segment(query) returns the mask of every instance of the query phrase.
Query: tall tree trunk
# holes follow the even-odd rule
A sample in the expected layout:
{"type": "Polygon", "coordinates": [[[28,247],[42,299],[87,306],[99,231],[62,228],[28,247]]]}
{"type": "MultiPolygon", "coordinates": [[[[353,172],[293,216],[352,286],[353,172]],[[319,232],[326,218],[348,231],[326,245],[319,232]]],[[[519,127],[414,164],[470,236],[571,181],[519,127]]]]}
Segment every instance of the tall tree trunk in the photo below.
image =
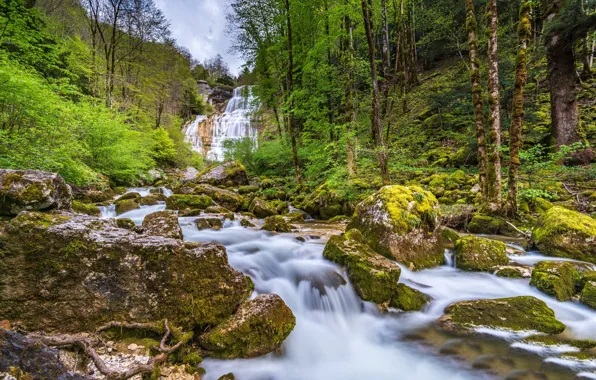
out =
{"type": "Polygon", "coordinates": [[[345,97],[346,107],[345,111],[346,133],[346,151],[347,167],[349,176],[353,176],[356,174],[356,170],[354,154],[354,149],[352,137],[352,127],[356,126],[357,111],[353,101],[354,100],[352,88],[353,76],[353,41],[352,20],[348,14],[344,18],[345,35],[342,42],[343,51],[348,52],[344,57],[344,67],[347,67],[347,71],[345,87],[345,97]]]}
{"type": "Polygon", "coordinates": [[[517,183],[520,164],[519,154],[522,146],[523,132],[524,101],[523,88],[527,81],[527,72],[526,68],[527,60],[527,48],[531,35],[531,3],[527,0],[523,0],[520,9],[520,13],[518,29],[519,47],[516,62],[515,87],[514,87],[512,119],[510,129],[510,141],[509,145],[510,149],[509,178],[507,204],[507,212],[512,217],[517,216],[518,212],[517,204],[518,192],[518,187],[517,183]]]}
{"type": "Polygon", "coordinates": [[[288,70],[287,75],[289,103],[289,110],[288,121],[291,140],[292,152],[292,157],[295,170],[296,181],[299,186],[301,183],[301,175],[297,152],[296,135],[294,112],[293,85],[293,47],[292,32],[290,6],[290,0],[285,0],[286,14],[286,20],[288,32],[288,70]]]}
{"type": "Polygon", "coordinates": [[[488,26],[487,30],[488,38],[488,81],[489,103],[489,157],[487,169],[487,203],[488,211],[495,214],[501,210],[502,196],[500,149],[501,141],[501,120],[500,97],[499,69],[498,52],[498,27],[497,0],[489,0],[487,6],[487,12],[488,26]]]}
{"type": "Polygon", "coordinates": [[[374,33],[370,0],[361,0],[365,30],[367,38],[369,55],[369,60],[371,72],[372,88],[372,131],[375,142],[383,184],[387,184],[390,182],[387,165],[387,152],[383,142],[382,126],[380,114],[379,87],[377,76],[377,72],[375,60],[375,46],[373,33],[374,33]]]}
{"type": "Polygon", "coordinates": [[[469,51],[471,66],[472,99],[474,108],[477,143],[479,182],[483,196],[486,197],[487,189],[486,172],[487,166],[486,142],[484,124],[484,107],[482,93],[482,88],[480,82],[480,73],[479,69],[480,65],[478,57],[477,42],[477,24],[473,0],[466,0],[467,17],[466,26],[468,34],[469,51]]]}

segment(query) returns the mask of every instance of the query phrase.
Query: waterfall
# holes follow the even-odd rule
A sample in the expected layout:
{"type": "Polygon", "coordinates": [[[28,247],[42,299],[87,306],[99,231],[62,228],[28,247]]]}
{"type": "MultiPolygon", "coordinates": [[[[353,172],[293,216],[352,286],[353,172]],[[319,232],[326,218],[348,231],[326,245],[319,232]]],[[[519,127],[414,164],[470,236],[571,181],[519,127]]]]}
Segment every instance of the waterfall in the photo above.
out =
{"type": "Polygon", "coordinates": [[[201,123],[207,119],[207,116],[203,115],[198,115],[194,121],[188,126],[185,132],[185,136],[187,141],[191,143],[193,150],[197,152],[202,154],[203,148],[203,141],[202,136],[199,135],[199,127],[200,123],[201,123]]]}
{"type": "Polygon", "coordinates": [[[252,115],[257,109],[255,99],[252,93],[252,86],[242,86],[235,89],[233,98],[228,103],[225,112],[215,118],[211,136],[211,146],[207,156],[208,160],[223,161],[225,152],[224,146],[224,141],[233,139],[238,140],[246,137],[250,137],[256,142],[257,130],[252,124],[251,119],[252,115]]]}

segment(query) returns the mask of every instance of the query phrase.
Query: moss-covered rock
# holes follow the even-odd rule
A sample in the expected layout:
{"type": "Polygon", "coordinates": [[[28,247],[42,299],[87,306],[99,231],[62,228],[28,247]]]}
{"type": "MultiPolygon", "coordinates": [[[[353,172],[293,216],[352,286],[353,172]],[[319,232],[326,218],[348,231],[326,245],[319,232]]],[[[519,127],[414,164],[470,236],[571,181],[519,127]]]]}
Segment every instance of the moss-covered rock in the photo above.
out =
{"type": "Polygon", "coordinates": [[[204,184],[195,186],[193,194],[198,195],[207,195],[213,199],[217,203],[222,206],[231,211],[238,211],[242,206],[244,202],[244,198],[237,193],[206,184],[204,184]]]}
{"type": "Polygon", "coordinates": [[[443,326],[449,329],[473,329],[479,327],[498,328],[516,331],[537,331],[549,334],[558,334],[564,331],[566,326],[556,319],[554,312],[542,301],[530,296],[517,297],[486,300],[461,301],[450,305],[445,309],[445,314],[441,317],[440,322],[443,326]]]}
{"type": "Polygon", "coordinates": [[[506,245],[502,242],[475,236],[466,236],[455,242],[456,256],[456,267],[464,270],[475,271],[493,271],[496,267],[508,264],[509,260],[506,251],[506,245]]]}
{"type": "Polygon", "coordinates": [[[445,205],[441,204],[440,208],[442,221],[442,225],[447,227],[454,228],[460,230],[465,230],[468,224],[474,215],[475,209],[474,205],[465,204],[461,204],[445,205]]]}
{"type": "Polygon", "coordinates": [[[266,201],[269,206],[271,209],[275,209],[278,214],[287,214],[289,211],[289,203],[284,201],[278,200],[272,200],[270,201],[266,201]]]}
{"type": "Polygon", "coordinates": [[[198,174],[194,181],[195,183],[204,184],[209,184],[215,186],[232,187],[245,186],[249,184],[249,183],[245,168],[239,161],[232,161],[224,163],[224,164],[209,168],[198,174]]]}
{"type": "Polygon", "coordinates": [[[259,191],[259,187],[258,186],[254,186],[248,185],[246,186],[240,186],[238,189],[238,193],[242,195],[255,193],[255,192],[259,191]]]}
{"type": "Polygon", "coordinates": [[[585,284],[581,293],[580,302],[594,309],[596,309],[596,281],[590,281],[585,284]]]}
{"type": "Polygon", "coordinates": [[[246,228],[251,227],[255,227],[255,225],[247,219],[244,218],[240,220],[240,224],[241,226],[246,228]]]}
{"type": "Polygon", "coordinates": [[[72,202],[72,209],[77,213],[84,214],[92,216],[98,216],[102,215],[100,210],[97,206],[90,204],[86,204],[75,200],[75,201],[72,202]]]}
{"type": "Polygon", "coordinates": [[[441,235],[443,240],[446,245],[453,246],[461,237],[461,235],[455,230],[451,228],[442,226],[441,229],[441,235]]]}
{"type": "Polygon", "coordinates": [[[590,340],[582,340],[570,339],[566,337],[562,336],[542,335],[533,335],[526,338],[521,342],[541,346],[560,346],[565,345],[582,349],[589,349],[596,348],[596,341],[590,340]]]}
{"type": "Polygon", "coordinates": [[[182,239],[182,230],[178,222],[178,218],[175,212],[169,211],[161,211],[159,212],[152,213],[144,217],[142,225],[144,233],[148,235],[157,236],[162,236],[167,238],[182,239]]]}
{"type": "Polygon", "coordinates": [[[531,277],[531,275],[533,268],[529,266],[517,265],[508,265],[506,266],[501,266],[495,269],[494,274],[499,277],[516,279],[523,278],[527,278],[531,277]]]}
{"type": "Polygon", "coordinates": [[[133,231],[136,227],[136,225],[132,219],[128,218],[120,218],[116,219],[116,225],[120,228],[133,231]]]}
{"type": "Polygon", "coordinates": [[[133,322],[158,322],[164,319],[186,331],[217,325],[232,314],[245,299],[252,288],[250,280],[229,266],[225,249],[221,245],[192,243],[155,236],[140,235],[117,227],[115,220],[90,217],[82,215],[56,215],[25,212],[13,219],[0,237],[3,258],[0,267],[0,315],[30,331],[67,332],[93,331],[104,322],[115,320],[133,322]]]}
{"type": "Polygon", "coordinates": [[[0,169],[0,215],[14,216],[23,211],[69,210],[71,208],[72,196],[71,189],[60,175],[41,171],[29,170],[18,170],[0,169]]]}
{"type": "Polygon", "coordinates": [[[221,219],[216,217],[202,217],[195,220],[195,224],[199,230],[210,229],[220,229],[223,227],[223,223],[221,219]]]}
{"type": "Polygon", "coordinates": [[[125,200],[118,201],[115,205],[115,207],[117,215],[120,215],[127,212],[140,208],[140,206],[137,200],[138,199],[123,199],[125,200]]]}
{"type": "Polygon", "coordinates": [[[305,216],[303,212],[299,211],[293,211],[284,216],[289,223],[300,223],[304,222],[305,218],[305,216]]]}
{"type": "Polygon", "coordinates": [[[586,215],[560,207],[553,207],[543,214],[538,220],[536,227],[533,232],[532,237],[538,248],[545,254],[550,256],[565,257],[596,263],[596,220],[586,215]]]}
{"type": "Polygon", "coordinates": [[[166,208],[171,210],[200,209],[204,210],[208,207],[213,205],[213,201],[211,197],[204,195],[185,195],[175,194],[167,198],[166,203],[166,208]]]}
{"type": "Polygon", "coordinates": [[[401,284],[397,284],[397,293],[392,297],[391,306],[407,312],[414,311],[419,311],[423,309],[430,301],[431,297],[423,293],[404,284],[400,283],[401,284]]]}
{"type": "Polygon", "coordinates": [[[560,301],[567,301],[572,298],[576,291],[576,287],[579,283],[580,277],[579,273],[576,268],[570,262],[542,261],[537,264],[532,272],[532,276],[530,285],[534,286],[544,293],[555,297],[560,301]]]}
{"type": "Polygon", "coordinates": [[[286,221],[284,217],[277,215],[273,215],[275,216],[270,216],[266,218],[264,223],[261,229],[263,230],[270,231],[274,232],[287,233],[291,232],[291,227],[286,221]]]}
{"type": "Polygon", "coordinates": [[[439,205],[433,194],[416,186],[387,186],[366,199],[357,206],[354,216],[347,229],[355,228],[361,231],[366,241],[374,250],[383,255],[415,268],[420,269],[441,265],[444,260],[441,232],[438,228],[439,222],[439,205]]]}
{"type": "Polygon", "coordinates": [[[339,215],[350,215],[352,212],[352,208],[347,200],[336,191],[330,188],[329,184],[325,183],[319,187],[305,198],[300,207],[302,209],[314,218],[317,218],[327,220],[339,215]]]}
{"type": "Polygon", "coordinates": [[[227,359],[250,358],[260,356],[272,352],[280,347],[283,342],[292,331],[296,322],[294,315],[279,296],[274,294],[258,295],[256,298],[241,305],[235,314],[208,332],[200,336],[200,345],[208,351],[211,356],[227,359]]]}
{"type": "Polygon", "coordinates": [[[398,282],[401,271],[397,264],[373,251],[369,246],[355,240],[349,238],[353,236],[348,233],[347,236],[334,236],[330,238],[325,247],[323,254],[325,258],[338,264],[345,267],[348,275],[356,291],[363,300],[381,304],[390,305],[393,299],[399,296],[399,291],[398,282]]]}
{"type": "Polygon", "coordinates": [[[580,271],[580,276],[581,276],[578,288],[579,291],[581,291],[587,283],[591,281],[596,282],[596,271],[592,270],[586,270],[585,272],[584,270],[582,274],[580,271]]]}
{"type": "Polygon", "coordinates": [[[128,192],[119,197],[116,201],[117,202],[124,200],[128,200],[133,199],[137,200],[141,198],[141,195],[137,192],[128,192]]]}
{"type": "Polygon", "coordinates": [[[164,197],[157,195],[150,194],[150,195],[143,197],[139,198],[139,204],[145,206],[151,206],[156,205],[160,202],[161,202],[165,201],[166,197],[164,197]]]}
{"type": "Polygon", "coordinates": [[[468,230],[470,233],[492,235],[496,235],[500,233],[504,223],[500,218],[493,217],[488,215],[474,214],[474,215],[468,225],[468,230]]]}
{"type": "Polygon", "coordinates": [[[271,216],[278,215],[277,211],[272,207],[265,201],[259,198],[254,198],[250,204],[249,209],[250,213],[254,215],[259,218],[265,218],[271,216]]]}

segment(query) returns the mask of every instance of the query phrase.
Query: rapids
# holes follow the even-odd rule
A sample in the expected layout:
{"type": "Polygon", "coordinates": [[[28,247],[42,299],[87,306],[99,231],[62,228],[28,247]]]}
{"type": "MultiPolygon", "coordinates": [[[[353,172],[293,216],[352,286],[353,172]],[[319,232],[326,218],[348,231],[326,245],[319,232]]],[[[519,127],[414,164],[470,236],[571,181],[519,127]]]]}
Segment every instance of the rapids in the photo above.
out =
{"type": "MultiPolygon", "coordinates": [[[[504,378],[488,372],[475,369],[464,358],[445,355],[433,345],[453,342],[454,338],[438,332],[433,325],[448,304],[463,300],[531,295],[546,302],[574,337],[596,339],[596,312],[576,302],[559,302],[529,286],[529,279],[505,279],[486,273],[464,272],[447,265],[414,273],[403,266],[400,281],[431,295],[433,300],[423,312],[401,313],[393,310],[382,314],[374,305],[360,300],[341,268],[321,257],[326,239],[308,239],[304,242],[297,241],[294,234],[275,234],[240,227],[239,222],[226,221],[222,230],[198,230],[193,223],[194,218],[179,218],[185,240],[197,242],[218,242],[226,247],[230,264],[253,279],[256,293],[275,293],[281,296],[297,317],[297,325],[284,344],[279,355],[272,354],[256,359],[230,361],[207,359],[201,365],[208,371],[203,379],[212,380],[232,371],[238,380],[287,380],[464,379],[504,378]]],[[[542,349],[519,342],[523,334],[483,329],[472,335],[470,345],[488,345],[487,351],[515,357],[517,369],[540,370],[549,374],[548,379],[595,378],[594,362],[584,364],[559,358],[557,349],[542,349]]],[[[161,204],[121,214],[140,224],[145,215],[166,208],[161,204]]],[[[512,257],[527,264],[552,259],[535,253],[512,257]]],[[[302,231],[317,235],[315,224],[308,222],[299,226],[302,231]]],[[[104,218],[115,216],[105,207],[102,211],[104,218]]],[[[452,257],[446,252],[447,263],[452,257]]]]}

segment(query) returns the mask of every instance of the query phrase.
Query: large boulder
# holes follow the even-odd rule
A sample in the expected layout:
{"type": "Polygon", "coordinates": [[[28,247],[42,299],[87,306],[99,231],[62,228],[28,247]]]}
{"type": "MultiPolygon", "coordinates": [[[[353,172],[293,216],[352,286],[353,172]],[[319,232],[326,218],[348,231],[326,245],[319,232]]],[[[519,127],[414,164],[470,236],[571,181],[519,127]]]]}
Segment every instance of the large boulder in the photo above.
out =
{"type": "Polygon", "coordinates": [[[596,281],[591,281],[586,283],[582,290],[581,295],[580,302],[594,309],[596,309],[596,281]]]}
{"type": "Polygon", "coordinates": [[[204,184],[208,184],[216,186],[233,187],[244,186],[249,184],[248,178],[244,167],[239,161],[231,161],[208,169],[199,174],[194,180],[195,183],[204,184]]]}
{"type": "Polygon", "coordinates": [[[354,216],[347,229],[355,228],[361,231],[367,243],[377,252],[387,257],[417,269],[421,269],[441,265],[444,260],[444,255],[441,234],[439,228],[439,205],[434,195],[417,186],[396,186],[384,186],[380,191],[366,199],[357,206],[354,216]]]}
{"type": "Polygon", "coordinates": [[[534,286],[544,293],[555,297],[560,301],[567,301],[572,299],[576,291],[576,286],[580,281],[580,274],[573,264],[568,262],[546,261],[541,261],[533,268],[530,285],[534,286]]]}
{"type": "Polygon", "coordinates": [[[122,214],[136,209],[140,209],[140,205],[137,199],[124,199],[116,202],[115,207],[115,208],[117,215],[121,215],[122,214]]]}
{"type": "Polygon", "coordinates": [[[397,284],[397,293],[392,299],[391,306],[407,312],[412,311],[420,311],[431,301],[431,297],[423,293],[416,289],[410,287],[402,283],[397,284]]]}
{"type": "Polygon", "coordinates": [[[178,217],[175,212],[169,211],[159,211],[145,216],[142,225],[144,233],[148,235],[157,236],[162,236],[167,238],[182,239],[182,230],[178,222],[178,217]]]}
{"type": "Polygon", "coordinates": [[[339,215],[349,215],[354,211],[345,198],[340,195],[337,191],[331,189],[329,185],[326,183],[317,188],[310,194],[306,198],[299,207],[313,217],[327,220],[339,215]]]}
{"type": "Polygon", "coordinates": [[[252,358],[272,352],[280,347],[283,342],[292,331],[296,322],[295,316],[278,295],[274,294],[258,295],[256,298],[241,305],[235,314],[213,329],[200,336],[199,344],[213,356],[226,359],[245,358],[252,358]]]}
{"type": "Polygon", "coordinates": [[[271,216],[278,215],[277,211],[272,207],[265,201],[259,198],[254,198],[250,204],[249,211],[257,217],[260,218],[265,218],[271,216]]]}
{"type": "Polygon", "coordinates": [[[352,232],[358,230],[351,230],[344,236],[332,236],[326,244],[323,254],[325,258],[338,264],[345,267],[349,278],[358,294],[363,300],[373,302],[379,304],[390,305],[397,296],[399,292],[398,283],[401,271],[397,264],[373,251],[369,246],[356,240],[360,238],[359,234],[352,232]]]}
{"type": "Polygon", "coordinates": [[[206,184],[197,185],[194,189],[193,194],[197,195],[201,194],[206,195],[212,198],[215,202],[229,210],[234,211],[238,211],[242,206],[244,202],[244,197],[232,191],[227,190],[206,184]]]}
{"type": "Polygon", "coordinates": [[[440,322],[446,329],[464,330],[482,327],[520,331],[536,331],[551,334],[558,334],[564,331],[566,327],[563,323],[557,320],[553,311],[542,301],[530,296],[521,296],[517,297],[485,300],[462,301],[449,305],[445,310],[445,314],[441,317],[440,322]]]}
{"type": "Polygon", "coordinates": [[[86,204],[79,201],[74,200],[72,203],[72,207],[73,211],[77,213],[84,214],[92,216],[99,216],[102,214],[101,213],[100,209],[96,206],[92,204],[86,204]]]}
{"type": "Polygon", "coordinates": [[[60,175],[43,171],[29,170],[18,170],[0,169],[0,215],[14,216],[23,211],[69,210],[71,208],[72,196],[71,189],[60,175]]]}
{"type": "Polygon", "coordinates": [[[203,210],[213,205],[213,201],[211,197],[204,195],[184,195],[174,194],[166,199],[166,208],[170,210],[184,210],[188,209],[197,210],[203,210]]]}
{"type": "Polygon", "coordinates": [[[218,324],[230,316],[246,298],[251,288],[250,280],[229,266],[225,249],[221,245],[192,243],[155,236],[140,235],[117,227],[113,219],[101,219],[80,215],[60,215],[24,212],[12,220],[0,235],[0,315],[28,330],[67,332],[93,331],[100,325],[111,320],[135,322],[156,322],[165,319],[187,331],[196,327],[204,328],[218,324]]]}
{"type": "Polygon", "coordinates": [[[586,215],[560,207],[552,207],[540,217],[531,237],[538,247],[544,254],[551,256],[566,257],[589,262],[596,263],[596,220],[586,215]]]}
{"type": "Polygon", "coordinates": [[[507,265],[509,261],[506,252],[506,245],[502,242],[474,236],[466,236],[455,242],[456,256],[456,265],[459,269],[474,271],[491,271],[500,266],[507,265]]]}
{"type": "Polygon", "coordinates": [[[287,233],[291,232],[291,227],[286,221],[284,217],[277,215],[271,216],[266,218],[263,225],[261,229],[263,230],[282,233],[287,233]]]}

